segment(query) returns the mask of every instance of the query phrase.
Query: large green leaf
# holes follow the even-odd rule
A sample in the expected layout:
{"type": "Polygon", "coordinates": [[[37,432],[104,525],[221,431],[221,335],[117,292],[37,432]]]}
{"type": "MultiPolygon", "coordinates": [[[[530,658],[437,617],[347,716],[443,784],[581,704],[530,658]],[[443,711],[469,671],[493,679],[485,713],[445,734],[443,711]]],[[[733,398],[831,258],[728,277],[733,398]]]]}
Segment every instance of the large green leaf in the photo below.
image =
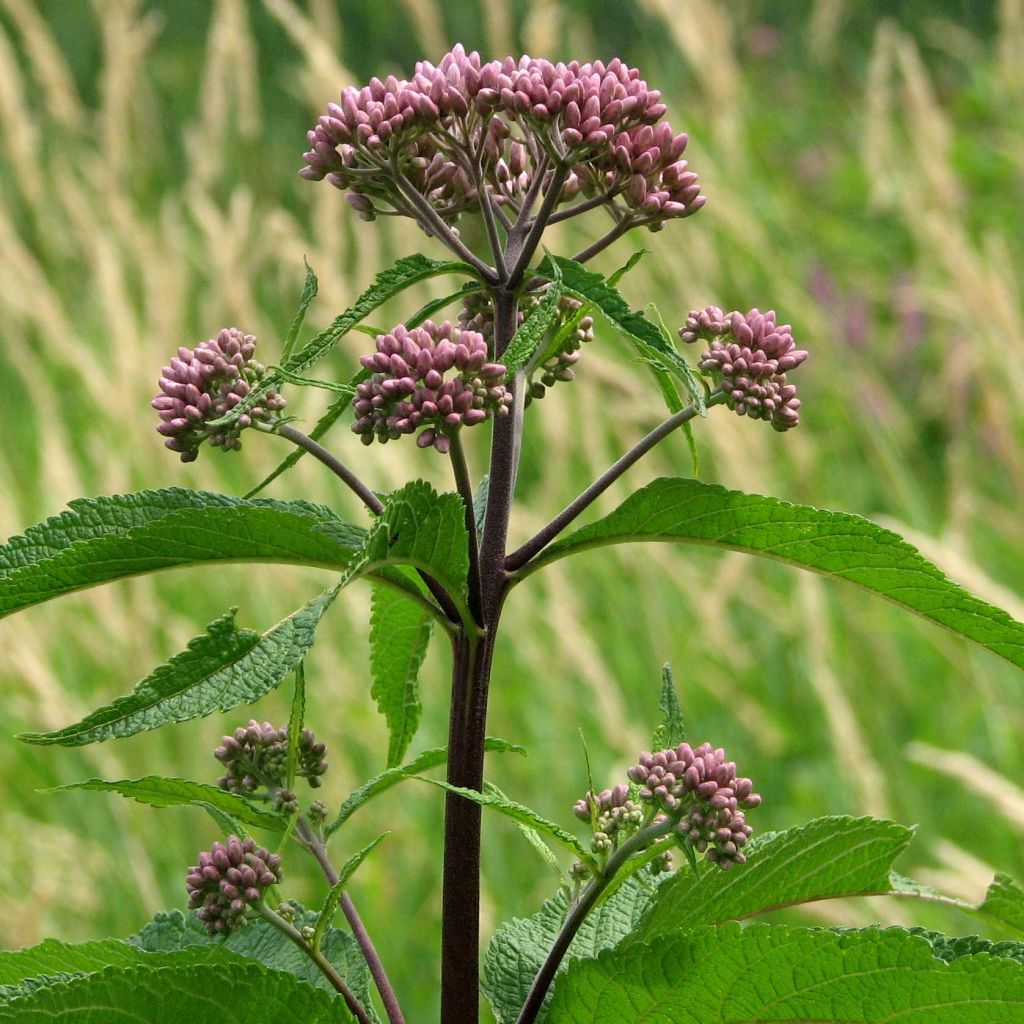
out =
{"type": "Polygon", "coordinates": [[[636,541],[656,541],[700,544],[758,555],[853,583],[985,647],[1019,667],[1024,668],[1024,625],[955,584],[898,535],[854,514],[828,511],[685,479],[661,478],[640,489],[609,515],[548,546],[525,570],[526,574],[554,560],[595,546],[636,541]]]}
{"type": "MultiPolygon", "coordinates": [[[[423,280],[444,274],[461,273],[475,276],[472,268],[462,262],[442,262],[417,254],[398,260],[376,276],[371,284],[344,313],[340,315],[323,331],[285,361],[283,371],[299,375],[324,356],[350,331],[375,309],[407,288],[423,280]]],[[[226,416],[217,422],[227,424],[232,422],[258,402],[267,392],[280,388],[285,378],[280,374],[271,372],[226,416]]]]}
{"type": "MultiPolygon", "coordinates": [[[[402,782],[414,777],[420,773],[446,763],[448,754],[447,747],[427,749],[411,761],[400,767],[388,769],[364,784],[349,795],[342,804],[336,817],[325,829],[326,835],[330,836],[353,814],[370,800],[402,782]]],[[[523,747],[497,738],[486,737],[483,748],[488,752],[513,752],[521,754],[527,753],[523,747]]]]}
{"type": "Polygon", "coordinates": [[[246,824],[282,833],[288,824],[285,816],[261,808],[242,797],[211,785],[175,778],[148,776],[140,779],[111,781],[94,779],[53,788],[45,792],[77,790],[112,792],[154,807],[167,807],[188,805],[206,808],[213,807],[246,824]]]}
{"type": "Polygon", "coordinates": [[[145,961],[148,954],[125,942],[113,939],[93,941],[77,944],[69,944],[50,938],[35,946],[15,951],[0,951],[0,986],[17,986],[27,979],[56,974],[70,974],[91,973],[109,966],[127,966],[145,961]]]}
{"type": "Polygon", "coordinates": [[[80,589],[121,578],[165,569],[211,563],[258,561],[313,565],[342,572],[364,540],[366,531],[339,519],[330,509],[300,501],[248,500],[217,494],[173,488],[72,501],[67,511],[33,527],[0,548],[0,617],[80,589]]]}
{"type": "Polygon", "coordinates": [[[134,734],[172,723],[185,721],[253,702],[275,688],[300,662],[313,643],[318,622],[340,589],[336,585],[264,633],[235,628],[233,611],[211,623],[204,635],[191,641],[186,648],[137,684],[131,693],[95,710],[78,723],[55,732],[22,734],[20,739],[39,744],[81,745],[134,734]]]}
{"type": "Polygon", "coordinates": [[[418,683],[418,672],[426,653],[433,626],[432,616],[421,606],[396,591],[375,585],[371,603],[370,633],[372,682],[371,693],[386,721],[389,734],[387,768],[398,767],[417,730],[422,711],[418,683]]]}
{"type": "Polygon", "coordinates": [[[934,956],[928,941],[898,928],[843,932],[759,925],[743,930],[737,923],[659,938],[654,943],[628,942],[591,960],[575,961],[556,986],[548,1017],[549,1024],[746,1024],[750,1022],[892,1024],[1008,1024],[1024,1020],[1024,968],[1013,959],[983,955],[960,957],[947,964],[934,956]]]}
{"type": "Polygon", "coordinates": [[[704,924],[717,924],[800,903],[849,896],[894,892],[891,875],[893,861],[908,848],[912,835],[911,830],[895,823],[871,818],[823,817],[797,828],[761,836],[749,845],[747,862],[726,872],[702,860],[696,872],[681,869],[664,882],[645,913],[640,929],[647,938],[704,924]]]}
{"type": "Polygon", "coordinates": [[[978,909],[980,913],[997,920],[1004,926],[1024,935],[1024,890],[1009,877],[1003,874],[997,874],[988,889],[984,900],[978,909]]]}
{"type": "Polygon", "coordinates": [[[36,988],[0,1006],[0,1020],[28,1024],[59,1020],[81,1024],[106,1024],[119,1020],[146,1022],[150,1024],[189,1024],[212,1020],[264,1022],[279,1024],[330,1024],[353,1019],[339,1000],[283,971],[267,969],[254,962],[196,963],[192,952],[159,954],[139,965],[111,967],[36,988]]]}
{"type": "MultiPolygon", "coordinates": [[[[537,913],[526,919],[514,919],[502,925],[490,942],[485,955],[482,987],[500,1024],[513,1024],[538,972],[561,929],[570,906],[569,892],[563,889],[545,903],[537,913]]],[[[650,881],[641,881],[635,876],[628,879],[611,898],[601,904],[587,916],[570,945],[558,974],[565,972],[571,960],[596,957],[601,950],[613,947],[630,935],[655,891],[650,881]]],[[[543,1009],[538,1019],[543,1020],[545,1015],[543,1009]]]]}

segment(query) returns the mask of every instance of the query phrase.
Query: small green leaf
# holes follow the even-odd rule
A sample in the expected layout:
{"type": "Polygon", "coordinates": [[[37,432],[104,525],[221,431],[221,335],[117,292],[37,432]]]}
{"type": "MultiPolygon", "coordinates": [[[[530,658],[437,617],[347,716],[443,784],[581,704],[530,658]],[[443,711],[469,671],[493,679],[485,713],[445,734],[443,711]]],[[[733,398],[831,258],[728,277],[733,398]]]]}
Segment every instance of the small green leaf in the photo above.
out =
{"type": "Polygon", "coordinates": [[[522,835],[551,869],[560,883],[564,880],[561,866],[556,856],[537,830],[522,823],[517,823],[517,827],[522,835]]]}
{"type": "Polygon", "coordinates": [[[654,732],[652,743],[652,750],[659,750],[674,748],[686,740],[685,726],[670,665],[666,663],[663,667],[661,696],[659,702],[659,708],[663,714],[662,722],[654,732]]]}
{"type": "Polygon", "coordinates": [[[239,795],[231,793],[214,786],[176,778],[149,776],[140,779],[112,781],[95,779],[51,788],[43,792],[62,792],[76,790],[112,792],[154,807],[168,807],[188,805],[212,807],[244,823],[279,833],[284,831],[287,821],[284,816],[262,809],[239,795]]]}
{"type": "MultiPolygon", "coordinates": [[[[372,284],[357,299],[355,303],[288,360],[284,368],[289,373],[300,374],[328,353],[342,338],[375,309],[413,284],[443,274],[464,273],[474,277],[474,271],[466,264],[458,262],[441,262],[417,254],[399,260],[377,275],[372,284]]],[[[229,413],[215,423],[228,426],[270,391],[278,389],[284,381],[278,374],[270,373],[229,413]]]]}
{"type": "Polygon", "coordinates": [[[1024,625],[955,584],[898,535],[856,515],[793,504],[778,499],[734,491],[688,479],[663,478],[655,480],[631,496],[611,514],[555,542],[526,567],[525,575],[558,558],[601,545],[640,541],[694,543],[755,554],[856,584],[994,652],[1016,666],[1024,668],[1024,625]]]}
{"type": "Polygon", "coordinates": [[[19,738],[30,743],[75,746],[122,737],[231,709],[243,703],[252,703],[275,688],[302,659],[314,642],[317,624],[340,590],[340,584],[329,589],[263,634],[234,627],[234,610],[211,623],[206,634],[191,641],[186,648],[137,684],[131,693],[97,709],[75,724],[54,732],[22,734],[19,738]]]}
{"type": "Polygon", "coordinates": [[[317,378],[312,378],[291,372],[279,366],[272,365],[267,368],[287,383],[300,386],[311,387],[329,391],[351,401],[355,394],[355,388],[349,384],[329,381],[317,378]]]}
{"type": "Polygon", "coordinates": [[[474,282],[470,282],[454,293],[429,301],[405,321],[405,326],[410,329],[419,326],[427,320],[432,318],[434,314],[454,302],[462,299],[471,294],[484,290],[484,286],[474,282]]]}
{"type": "MultiPolygon", "coordinates": [[[[428,749],[403,766],[389,769],[370,780],[353,792],[343,803],[336,818],[325,828],[325,834],[330,837],[357,810],[374,797],[426,770],[443,765],[447,760],[447,747],[428,749]]],[[[488,752],[512,752],[525,755],[526,751],[523,747],[500,739],[487,737],[483,748],[488,752]]]]}
{"type": "Polygon", "coordinates": [[[637,265],[643,256],[649,254],[652,250],[640,249],[633,253],[624,265],[610,275],[607,279],[607,284],[611,287],[617,287],[619,281],[637,265]]]}
{"type": "Polygon", "coordinates": [[[648,909],[640,927],[647,939],[704,924],[717,924],[807,902],[851,896],[892,893],[892,862],[908,848],[912,831],[896,823],[869,818],[823,817],[797,828],[758,837],[748,846],[746,863],[725,872],[702,860],[695,871],[678,871],[659,887],[657,896],[648,909]]]}
{"type": "Polygon", "coordinates": [[[306,273],[303,289],[300,297],[298,310],[288,331],[282,349],[282,360],[287,362],[291,355],[297,342],[308,308],[318,292],[318,279],[307,261],[304,257],[306,273]]]}
{"type": "Polygon", "coordinates": [[[345,863],[338,875],[338,879],[332,887],[318,916],[313,938],[312,945],[315,950],[320,950],[323,936],[331,922],[340,900],[349,880],[361,864],[377,845],[391,833],[384,833],[365,846],[345,863]]]}
{"type": "Polygon", "coordinates": [[[433,618],[423,607],[397,592],[378,585],[373,587],[370,624],[371,668],[372,680],[371,694],[387,723],[389,735],[387,768],[399,766],[416,732],[422,712],[418,683],[418,672],[426,653],[433,627],[433,618]]]}
{"type": "Polygon", "coordinates": [[[473,511],[477,535],[482,536],[486,516],[489,493],[489,474],[484,474],[481,478],[473,497],[473,511]]]}
{"type": "Polygon", "coordinates": [[[514,334],[502,356],[502,360],[506,367],[506,381],[512,381],[519,370],[528,364],[542,343],[550,328],[559,315],[559,305],[562,294],[559,269],[556,264],[553,269],[554,275],[540,303],[514,334]]]}
{"type": "Polygon", "coordinates": [[[200,564],[253,561],[313,565],[341,572],[364,541],[367,531],[339,519],[330,509],[300,501],[248,500],[212,493],[175,488],[71,501],[68,511],[32,527],[0,548],[0,616],[100,583],[159,570],[200,564]]]}
{"type": "Polygon", "coordinates": [[[1019,933],[1024,934],[1024,890],[1008,876],[1004,874],[997,874],[988,889],[984,900],[979,908],[980,912],[997,920],[1002,924],[1019,933]]]}
{"type": "Polygon", "coordinates": [[[935,957],[928,942],[901,929],[850,931],[839,934],[824,930],[758,925],[746,929],[733,924],[660,937],[653,945],[631,940],[593,960],[574,961],[555,987],[547,1024],[635,1024],[658,1021],[686,1024],[744,1024],[755,1021],[880,1024],[991,1024],[1024,1020],[1024,970],[1015,960],[984,955],[961,957],[948,964],[935,957]]]}
{"type": "Polygon", "coordinates": [[[304,662],[300,660],[293,670],[293,692],[288,725],[288,741],[286,775],[286,789],[293,790],[298,766],[298,749],[304,724],[305,708],[305,685],[304,662]]]}

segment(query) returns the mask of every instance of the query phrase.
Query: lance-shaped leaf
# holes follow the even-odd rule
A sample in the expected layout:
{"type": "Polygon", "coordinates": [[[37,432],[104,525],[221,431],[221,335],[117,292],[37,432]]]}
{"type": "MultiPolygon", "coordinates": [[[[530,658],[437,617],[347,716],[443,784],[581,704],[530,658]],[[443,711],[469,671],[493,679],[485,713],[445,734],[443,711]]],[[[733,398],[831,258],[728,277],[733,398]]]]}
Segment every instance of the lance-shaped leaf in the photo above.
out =
{"type": "Polygon", "coordinates": [[[79,745],[132,735],[171,723],[185,721],[253,702],[274,689],[301,660],[314,642],[317,624],[340,590],[340,583],[326,591],[263,634],[235,627],[233,610],[210,624],[205,635],[192,640],[186,648],[137,684],[131,693],[92,712],[78,723],[55,732],[22,734],[20,739],[39,744],[79,745]]]}
{"type": "Polygon", "coordinates": [[[661,750],[678,746],[686,740],[685,725],[670,664],[666,663],[663,667],[662,678],[662,687],[659,706],[664,717],[652,736],[652,750],[661,750]]]}
{"type": "Polygon", "coordinates": [[[310,304],[316,296],[318,291],[318,282],[317,277],[308,262],[304,259],[306,274],[303,289],[300,297],[298,309],[286,335],[282,349],[282,359],[287,361],[294,350],[303,323],[310,304]]]}
{"type": "Polygon", "coordinates": [[[52,788],[44,792],[58,792],[76,790],[115,793],[153,807],[198,806],[208,810],[212,807],[228,815],[234,820],[279,833],[283,832],[287,824],[287,817],[259,807],[241,796],[223,790],[218,787],[177,778],[148,776],[140,779],[111,781],[94,779],[52,788]]]}
{"type": "Polygon", "coordinates": [[[746,862],[725,872],[702,860],[696,871],[680,870],[663,883],[647,909],[639,929],[648,938],[704,924],[718,924],[801,903],[851,896],[894,893],[892,866],[895,859],[906,850],[913,835],[910,829],[895,823],[871,818],[823,817],[791,830],[759,836],[748,846],[746,862]]]}
{"type": "Polygon", "coordinates": [[[387,768],[399,766],[417,730],[422,712],[422,705],[419,694],[418,673],[428,647],[433,625],[433,618],[424,608],[396,591],[374,586],[371,604],[370,633],[372,682],[371,693],[386,721],[389,734],[387,768]]]}
{"type": "Polygon", "coordinates": [[[113,1020],[144,1021],[148,1024],[176,1024],[213,1019],[292,1022],[306,1024],[332,1024],[353,1019],[342,1004],[323,991],[283,971],[269,970],[254,962],[194,963],[195,955],[189,952],[157,955],[139,965],[114,967],[41,986],[0,1006],[0,1020],[27,1024],[61,1019],[81,1024],[109,1024],[113,1020]]]}
{"type": "MultiPolygon", "coordinates": [[[[330,836],[356,811],[374,797],[383,793],[400,783],[430,769],[444,764],[447,760],[447,747],[428,749],[403,766],[389,769],[376,776],[357,789],[342,803],[337,816],[325,829],[326,836],[330,836]]],[[[525,755],[526,751],[523,747],[497,738],[487,737],[484,742],[484,749],[488,752],[513,752],[525,755]]]]}
{"type": "Polygon", "coordinates": [[[333,918],[345,889],[353,874],[372,851],[390,833],[384,833],[369,843],[349,859],[338,873],[338,879],[332,886],[318,915],[312,942],[313,948],[319,951],[325,933],[333,918]]]}
{"type": "Polygon", "coordinates": [[[422,481],[413,481],[387,496],[383,511],[374,521],[361,547],[353,556],[342,583],[393,566],[410,565],[434,578],[447,592],[459,608],[466,622],[470,619],[466,601],[469,566],[469,542],[462,499],[455,493],[437,494],[430,485],[422,481]]]}
{"type": "Polygon", "coordinates": [[[173,488],[72,501],[68,510],[33,527],[0,548],[0,617],[71,592],[110,581],[164,569],[212,563],[259,561],[312,565],[342,572],[364,540],[366,531],[339,519],[330,509],[300,501],[248,500],[217,494],[173,488]]]}
{"type": "Polygon", "coordinates": [[[507,368],[506,380],[511,382],[518,370],[526,365],[536,353],[552,324],[558,316],[562,290],[560,281],[561,273],[556,263],[552,268],[554,275],[540,303],[514,334],[502,356],[503,361],[507,368]]]}
{"type": "MultiPolygon", "coordinates": [[[[340,315],[323,331],[290,357],[282,368],[291,374],[301,374],[330,351],[341,339],[375,309],[415,283],[444,274],[463,273],[474,277],[474,271],[466,264],[459,262],[442,262],[417,254],[399,260],[377,275],[372,283],[345,312],[340,315]]],[[[228,414],[215,422],[224,425],[232,423],[270,391],[279,389],[284,380],[279,374],[271,372],[228,414]]]]}
{"type": "Polygon", "coordinates": [[[634,1024],[659,1021],[681,1024],[744,1024],[755,1021],[878,1024],[993,1024],[1024,1019],[1024,968],[1012,959],[985,955],[960,957],[947,964],[934,956],[930,943],[901,929],[837,932],[759,925],[743,930],[736,924],[662,937],[653,943],[628,942],[594,960],[575,961],[557,984],[547,1019],[550,1024],[634,1024]]]}
{"type": "Polygon", "coordinates": [[[855,584],[979,644],[1024,669],[1024,625],[955,584],[898,535],[856,515],[793,504],[774,498],[734,491],[688,479],[661,478],[637,491],[612,513],[554,543],[527,566],[526,573],[564,556],[601,545],[629,542],[654,541],[699,544],[758,555],[855,584]]]}

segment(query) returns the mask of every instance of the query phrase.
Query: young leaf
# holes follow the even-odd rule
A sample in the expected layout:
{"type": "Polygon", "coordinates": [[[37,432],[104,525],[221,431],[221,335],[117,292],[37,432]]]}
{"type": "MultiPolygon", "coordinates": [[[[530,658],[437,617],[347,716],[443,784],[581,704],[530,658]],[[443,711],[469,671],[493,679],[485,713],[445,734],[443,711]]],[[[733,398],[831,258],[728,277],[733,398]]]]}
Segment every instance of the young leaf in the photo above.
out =
{"type": "Polygon", "coordinates": [[[536,850],[538,854],[552,870],[559,882],[563,882],[563,874],[561,866],[556,856],[536,829],[521,823],[517,823],[517,828],[530,845],[536,850]]]}
{"type": "Polygon", "coordinates": [[[379,586],[373,586],[371,606],[370,633],[372,686],[371,694],[386,721],[389,733],[388,769],[399,765],[415,734],[422,712],[418,683],[418,672],[426,653],[433,626],[433,618],[421,607],[398,592],[379,586]]]}
{"type": "Polygon", "coordinates": [[[518,370],[528,363],[544,339],[549,329],[558,316],[562,292],[559,269],[556,264],[553,268],[553,276],[540,303],[514,334],[502,356],[502,360],[507,368],[505,381],[511,381],[518,370]]]}
{"type": "Polygon", "coordinates": [[[977,643],[1024,669],[1024,626],[1003,611],[979,599],[951,581],[896,534],[856,515],[822,510],[686,479],[661,478],[640,489],[609,515],[554,543],[527,567],[526,574],[554,560],[595,546],[636,541],[658,541],[702,544],[759,555],[853,583],[977,643]]]}
{"type": "Polygon", "coordinates": [[[469,295],[483,290],[483,285],[473,282],[469,282],[458,291],[430,301],[423,306],[405,321],[405,326],[410,329],[419,326],[425,321],[432,318],[435,313],[456,301],[460,300],[469,295]]]}
{"type": "Polygon", "coordinates": [[[298,310],[286,335],[282,350],[282,360],[287,362],[291,355],[297,342],[308,308],[318,291],[318,279],[307,261],[304,257],[306,272],[303,290],[300,297],[298,310]]]}
{"type": "Polygon", "coordinates": [[[984,900],[979,908],[979,912],[995,919],[1005,926],[1024,935],[1024,890],[1005,874],[997,874],[988,889],[984,900]]]}
{"type": "Polygon", "coordinates": [[[0,617],[68,593],[116,579],[164,569],[208,563],[258,561],[313,565],[341,572],[364,541],[366,531],[339,519],[330,509],[300,501],[248,500],[205,492],[172,488],[72,501],[67,511],[27,530],[24,536],[15,537],[0,549],[0,617]]]}
{"type": "MultiPolygon", "coordinates": [[[[496,932],[488,946],[484,960],[484,973],[481,986],[500,1024],[513,1024],[528,994],[534,979],[559,933],[570,906],[568,890],[562,889],[529,918],[509,920],[496,932]]],[[[587,916],[570,945],[559,971],[559,977],[573,959],[596,957],[601,950],[613,947],[631,934],[654,891],[653,886],[634,877],[627,880],[613,896],[587,916]]]]}
{"type": "Polygon", "coordinates": [[[478,536],[482,535],[486,515],[489,492],[489,474],[484,474],[481,478],[473,497],[473,508],[475,524],[478,536]]]}
{"type": "MultiPolygon", "coordinates": [[[[388,790],[394,786],[425,771],[443,764],[447,761],[447,747],[439,747],[426,750],[404,766],[389,769],[370,780],[356,790],[342,803],[337,816],[325,829],[325,835],[330,836],[357,810],[374,797],[388,790]]],[[[486,752],[513,752],[525,755],[526,751],[523,747],[500,739],[489,737],[485,739],[484,748],[486,752]]]]}
{"type": "Polygon", "coordinates": [[[140,779],[112,781],[95,779],[52,788],[43,792],[60,792],[76,790],[117,793],[127,798],[156,807],[167,807],[188,805],[213,807],[244,823],[279,833],[283,832],[287,823],[286,817],[259,807],[239,795],[228,792],[216,786],[175,778],[148,776],[140,779]]]}
{"type": "MultiPolygon", "coordinates": [[[[473,277],[472,268],[461,262],[442,262],[416,254],[399,260],[377,275],[372,284],[360,295],[352,306],[339,316],[322,332],[286,361],[284,370],[293,374],[301,374],[331,350],[338,341],[376,308],[415,283],[443,274],[466,273],[473,277]]],[[[216,422],[223,424],[232,423],[270,391],[279,389],[284,381],[279,374],[269,373],[231,412],[216,422]]]]}
{"type": "Polygon", "coordinates": [[[339,583],[263,634],[235,628],[233,610],[208,625],[206,634],[190,641],[185,651],[174,656],[137,684],[131,693],[97,709],[75,724],[54,732],[21,734],[20,738],[30,743],[75,746],[133,735],[171,723],[186,721],[255,701],[272,690],[293,670],[312,646],[318,622],[341,588],[339,583]]]}
{"type": "Polygon", "coordinates": [[[338,879],[331,888],[323,906],[318,915],[312,943],[314,949],[320,950],[323,936],[330,924],[342,895],[351,877],[370,853],[390,833],[384,833],[365,846],[345,863],[338,874],[338,879]]]}
{"type": "Polygon", "coordinates": [[[607,277],[607,284],[611,287],[617,287],[619,281],[637,265],[642,257],[650,253],[652,250],[640,249],[633,253],[624,265],[607,277]]]}
{"type": "Polygon", "coordinates": [[[733,866],[728,874],[702,860],[696,872],[678,871],[660,886],[639,927],[647,939],[704,924],[718,924],[796,904],[834,898],[894,892],[891,875],[893,861],[909,846],[912,830],[892,822],[870,818],[824,817],[790,830],[760,836],[749,845],[747,863],[733,866]]]}
{"type": "Polygon", "coordinates": [[[113,1019],[144,1021],[148,1024],[169,1024],[216,1019],[227,1013],[235,1020],[301,1021],[305,1024],[333,1024],[354,1019],[339,1001],[283,971],[271,971],[255,963],[195,963],[192,953],[155,955],[142,964],[125,967],[111,967],[37,988],[0,1006],[0,1020],[27,1024],[31,1021],[72,1020],[77,1024],[109,1024],[113,1019]]]}
{"type": "Polygon", "coordinates": [[[332,382],[317,378],[313,378],[291,372],[279,366],[271,365],[268,369],[277,375],[286,383],[300,386],[317,388],[329,391],[340,396],[344,400],[351,401],[356,392],[354,387],[347,383],[332,382]]]}
{"type": "Polygon", "coordinates": [[[557,984],[547,1019],[550,1024],[638,1024],[655,1020],[683,1024],[721,1024],[754,1021],[879,1024],[983,1024],[1024,1019],[1024,969],[1015,960],[988,956],[964,956],[947,964],[933,956],[930,943],[899,928],[841,932],[760,925],[744,929],[732,924],[662,937],[655,943],[628,942],[594,960],[575,961],[557,984]]]}
{"type": "Polygon", "coordinates": [[[663,714],[663,720],[654,733],[652,741],[652,750],[661,750],[676,747],[686,740],[685,726],[670,665],[666,663],[663,667],[661,696],[659,702],[659,708],[663,714]]]}
{"type": "Polygon", "coordinates": [[[288,724],[288,739],[285,788],[293,790],[298,764],[298,750],[305,719],[305,685],[304,662],[300,660],[293,670],[293,691],[288,724]]]}

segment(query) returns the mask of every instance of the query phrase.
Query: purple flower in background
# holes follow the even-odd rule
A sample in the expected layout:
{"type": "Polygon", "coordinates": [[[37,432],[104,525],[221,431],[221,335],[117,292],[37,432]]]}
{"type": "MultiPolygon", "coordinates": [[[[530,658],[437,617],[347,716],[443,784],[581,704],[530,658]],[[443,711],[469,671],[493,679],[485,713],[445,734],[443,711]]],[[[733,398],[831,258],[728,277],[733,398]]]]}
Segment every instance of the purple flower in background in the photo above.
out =
{"type": "Polygon", "coordinates": [[[382,443],[420,430],[417,442],[422,447],[432,446],[441,453],[448,452],[453,434],[461,428],[481,423],[493,415],[506,415],[512,398],[503,383],[506,366],[489,361],[487,342],[481,333],[456,327],[447,321],[439,325],[427,320],[422,326],[410,329],[398,324],[390,333],[377,336],[377,351],[360,359],[362,365],[373,373],[370,379],[359,384],[353,404],[356,416],[352,429],[369,445],[375,438],[382,443]]]}
{"type": "Polygon", "coordinates": [[[261,902],[267,889],[281,880],[281,857],[257,846],[250,837],[243,841],[231,834],[225,844],[216,841],[210,851],[199,853],[198,864],[190,867],[186,882],[189,898],[188,907],[197,910],[197,916],[211,935],[227,934],[235,930],[243,923],[246,909],[261,902]]]}
{"type": "Polygon", "coordinates": [[[705,341],[709,346],[697,365],[718,383],[730,408],[739,414],[771,422],[776,430],[783,431],[799,425],[800,400],[796,396],[796,387],[786,381],[786,373],[797,368],[806,360],[808,353],[796,347],[789,325],[777,325],[774,310],[761,313],[756,307],[745,314],[735,311],[726,314],[718,307],[707,307],[704,311],[692,311],[678,334],[683,342],[705,341]]]}
{"type": "Polygon", "coordinates": [[[181,347],[169,365],[163,368],[159,383],[160,391],[150,405],[158,411],[161,421],[156,430],[165,437],[165,446],[179,453],[183,463],[195,460],[202,442],[208,439],[211,445],[228,450],[241,448],[239,433],[257,420],[267,422],[273,420],[287,402],[279,393],[272,391],[228,427],[211,427],[210,423],[224,416],[248,395],[250,388],[265,376],[265,368],[253,359],[256,339],[233,327],[222,329],[216,338],[202,342],[193,349],[181,347]]]}

